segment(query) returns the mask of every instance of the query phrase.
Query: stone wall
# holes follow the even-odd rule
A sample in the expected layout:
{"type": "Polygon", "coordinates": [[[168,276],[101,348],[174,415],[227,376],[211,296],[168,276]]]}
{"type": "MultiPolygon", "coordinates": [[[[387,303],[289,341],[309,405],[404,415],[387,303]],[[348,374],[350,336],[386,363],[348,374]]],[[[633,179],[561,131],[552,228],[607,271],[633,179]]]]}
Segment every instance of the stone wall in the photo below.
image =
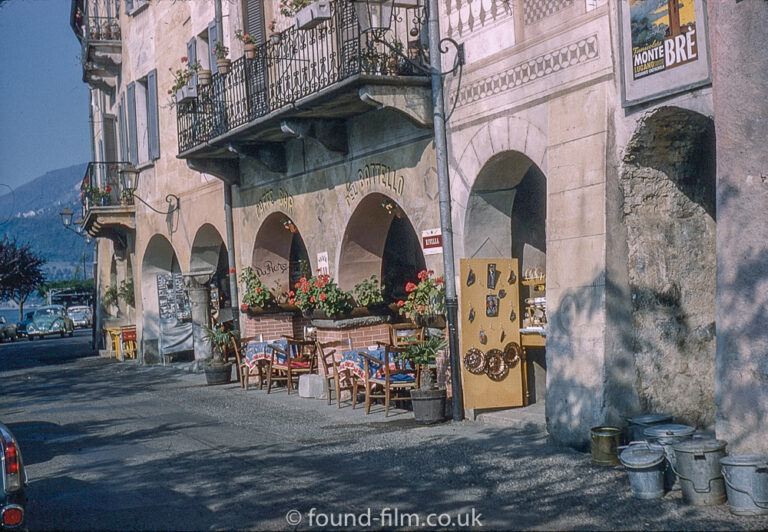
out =
{"type": "Polygon", "coordinates": [[[707,117],[677,108],[663,106],[642,119],[627,149],[620,181],[623,193],[623,219],[627,232],[628,251],[627,264],[632,305],[632,329],[631,342],[637,370],[637,387],[642,409],[673,414],[677,420],[697,426],[710,426],[714,420],[715,306],[714,129],[712,121],[707,117]]]}

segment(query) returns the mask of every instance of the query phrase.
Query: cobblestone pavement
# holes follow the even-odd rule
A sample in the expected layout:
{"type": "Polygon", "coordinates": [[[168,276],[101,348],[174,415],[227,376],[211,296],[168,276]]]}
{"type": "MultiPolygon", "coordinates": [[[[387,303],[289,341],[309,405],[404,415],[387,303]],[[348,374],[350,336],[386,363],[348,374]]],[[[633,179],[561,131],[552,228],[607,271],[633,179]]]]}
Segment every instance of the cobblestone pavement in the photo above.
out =
{"type": "Polygon", "coordinates": [[[427,427],[416,425],[410,412],[399,410],[385,418],[380,404],[369,417],[359,408],[327,406],[324,401],[287,396],[283,388],[275,392],[244,391],[236,384],[208,387],[202,374],[185,372],[173,367],[147,367],[92,357],[1,372],[0,416],[18,435],[30,477],[28,528],[35,530],[155,529],[172,530],[413,528],[561,529],[704,530],[768,529],[768,519],[731,516],[726,505],[700,508],[685,505],[675,491],[661,500],[643,501],[631,498],[625,472],[621,469],[592,466],[589,455],[548,445],[544,433],[465,422],[451,422],[427,427]]]}

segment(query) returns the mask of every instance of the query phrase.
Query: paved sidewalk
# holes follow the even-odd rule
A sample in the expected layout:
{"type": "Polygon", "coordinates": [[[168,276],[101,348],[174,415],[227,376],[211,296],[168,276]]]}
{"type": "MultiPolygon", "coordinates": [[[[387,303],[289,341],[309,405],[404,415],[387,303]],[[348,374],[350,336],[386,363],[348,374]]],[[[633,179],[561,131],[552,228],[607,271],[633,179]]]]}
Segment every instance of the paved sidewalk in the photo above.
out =
{"type": "Polygon", "coordinates": [[[410,412],[398,411],[386,419],[380,405],[367,417],[361,408],[327,406],[325,401],[298,398],[296,394],[241,389],[237,384],[207,387],[202,374],[185,372],[175,367],[149,367],[89,358],[58,365],[4,373],[0,411],[19,436],[31,479],[30,529],[163,529],[186,530],[239,529],[338,529],[387,528],[479,528],[494,529],[709,530],[768,529],[768,517],[754,518],[731,516],[727,506],[697,508],[685,505],[677,492],[652,502],[632,499],[624,470],[592,466],[589,455],[548,445],[542,431],[515,429],[474,422],[450,422],[427,427],[416,425],[410,412]],[[420,522],[404,521],[412,512],[420,522]]]}

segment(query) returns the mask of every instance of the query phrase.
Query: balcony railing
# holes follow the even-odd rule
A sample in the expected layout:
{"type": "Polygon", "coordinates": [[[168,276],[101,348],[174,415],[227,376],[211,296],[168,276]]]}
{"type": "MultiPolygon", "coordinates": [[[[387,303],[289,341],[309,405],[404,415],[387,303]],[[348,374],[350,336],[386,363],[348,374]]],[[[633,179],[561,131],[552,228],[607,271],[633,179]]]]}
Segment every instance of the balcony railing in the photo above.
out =
{"type": "Polygon", "coordinates": [[[391,28],[385,32],[378,32],[375,39],[360,30],[354,8],[348,0],[331,1],[331,19],[311,29],[301,30],[292,27],[279,34],[279,42],[271,40],[258,47],[255,59],[240,58],[234,61],[228,74],[213,74],[210,86],[197,86],[197,97],[177,103],[178,145],[181,153],[220,135],[319,92],[355,75],[404,76],[424,75],[394,51],[393,47],[422,65],[427,65],[429,60],[421,42],[421,35],[426,21],[424,7],[395,8],[394,20],[391,28]]]}
{"type": "Polygon", "coordinates": [[[132,204],[132,196],[129,192],[123,193],[118,171],[130,163],[120,162],[90,162],[82,181],[80,197],[83,208],[83,218],[92,207],[102,207],[132,204]]]}
{"type": "Polygon", "coordinates": [[[92,44],[101,41],[121,41],[121,31],[119,23],[119,0],[84,0],[76,2],[73,27],[77,35],[84,44],[92,44]]]}

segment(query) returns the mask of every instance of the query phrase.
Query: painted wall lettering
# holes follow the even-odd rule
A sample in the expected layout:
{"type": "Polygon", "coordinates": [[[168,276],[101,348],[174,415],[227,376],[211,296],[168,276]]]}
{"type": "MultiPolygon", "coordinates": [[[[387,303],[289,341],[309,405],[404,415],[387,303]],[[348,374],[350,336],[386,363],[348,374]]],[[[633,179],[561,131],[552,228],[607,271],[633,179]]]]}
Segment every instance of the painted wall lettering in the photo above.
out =
{"type": "Polygon", "coordinates": [[[402,196],[404,188],[404,177],[388,166],[380,163],[370,163],[359,169],[352,176],[346,186],[346,190],[345,199],[350,206],[357,198],[366,194],[373,190],[385,191],[392,194],[402,196]]]}
{"type": "Polygon", "coordinates": [[[288,213],[293,213],[294,201],[293,195],[284,188],[280,188],[276,191],[273,189],[269,189],[264,192],[256,204],[258,216],[261,216],[274,209],[276,203],[281,210],[288,213]]]}
{"type": "Polygon", "coordinates": [[[277,263],[270,260],[267,260],[262,263],[258,265],[253,268],[257,276],[261,277],[265,277],[270,276],[274,274],[280,274],[285,273],[288,269],[288,263],[277,263]]]}

